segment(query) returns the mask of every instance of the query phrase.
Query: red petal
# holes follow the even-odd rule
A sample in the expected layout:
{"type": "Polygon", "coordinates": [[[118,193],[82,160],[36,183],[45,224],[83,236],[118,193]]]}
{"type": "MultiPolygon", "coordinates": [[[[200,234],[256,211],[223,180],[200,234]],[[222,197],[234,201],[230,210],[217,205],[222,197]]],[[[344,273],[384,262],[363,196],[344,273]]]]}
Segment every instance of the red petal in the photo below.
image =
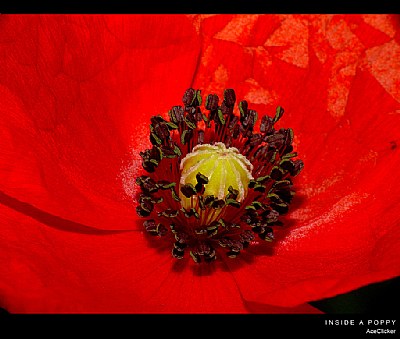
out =
{"type": "Polygon", "coordinates": [[[131,221],[135,215],[132,203],[123,190],[121,170],[132,159],[130,147],[134,145],[142,149],[148,145],[147,136],[143,134],[149,116],[165,112],[181,98],[184,91],[191,83],[199,47],[196,33],[184,16],[140,15],[134,16],[112,15],[36,16],[15,15],[0,17],[1,32],[0,39],[4,53],[0,53],[0,102],[2,114],[0,120],[0,146],[2,150],[0,161],[0,187],[5,193],[53,214],[98,228],[115,229],[132,229],[131,221]]]}
{"type": "Polygon", "coordinates": [[[198,266],[193,270],[187,268],[188,260],[176,261],[170,254],[170,248],[165,248],[165,242],[156,238],[146,240],[141,232],[124,232],[112,235],[90,235],[63,231],[45,225],[12,210],[0,206],[2,229],[0,236],[0,273],[2,277],[0,284],[0,294],[1,306],[13,313],[118,313],[124,312],[133,313],[248,313],[230,271],[219,271],[217,275],[207,271],[210,267],[198,266]]]}
{"type": "Polygon", "coordinates": [[[1,206],[5,226],[0,234],[2,281],[0,286],[2,302],[12,312],[263,312],[280,312],[260,305],[295,306],[399,275],[399,185],[395,178],[400,160],[398,153],[400,100],[397,56],[399,24],[389,16],[383,20],[356,16],[294,16],[249,17],[231,16],[193,17],[193,28],[187,25],[184,16],[136,17],[139,23],[111,16],[75,17],[1,16],[2,33],[0,40],[7,48],[7,53],[1,54],[0,75],[1,111],[8,112],[2,119],[0,188],[6,193],[0,196],[2,203],[26,214],[22,215],[1,206]],[[276,105],[282,105],[286,111],[280,125],[294,128],[296,147],[306,167],[296,181],[298,195],[287,218],[287,227],[278,233],[276,246],[255,246],[235,261],[225,260],[232,273],[220,268],[213,272],[196,272],[170,259],[168,248],[149,248],[141,233],[135,232],[95,236],[77,224],[80,233],[65,232],[65,219],[100,228],[131,228],[130,221],[134,218],[130,201],[123,203],[121,186],[115,180],[129,149],[131,134],[137,132],[136,148],[141,151],[147,142],[142,131],[150,115],[166,111],[191,83],[199,47],[203,52],[195,81],[195,87],[220,93],[224,87],[236,88],[238,98],[245,98],[261,113],[273,114],[276,105]],[[367,24],[388,37],[377,34],[376,45],[368,36],[372,29],[364,30],[367,24]],[[171,74],[178,70],[181,82],[170,86],[171,74]],[[179,37],[171,46],[168,31],[179,37]],[[198,46],[197,30],[203,39],[204,46],[198,46]],[[251,255],[261,247],[266,247],[264,254],[251,255]],[[47,212],[63,217],[54,220],[47,212]],[[131,39],[131,32],[138,32],[137,39],[131,39]],[[131,118],[133,110],[137,116],[135,123],[131,118]],[[163,92],[168,94],[166,100],[160,97],[163,92]]]}
{"type": "MultiPolygon", "coordinates": [[[[247,21],[247,16],[235,17],[219,27],[206,47],[211,52],[202,56],[202,67],[196,81],[196,87],[220,91],[220,86],[238,89],[238,98],[246,98],[259,113],[272,115],[276,106],[281,105],[285,108],[285,116],[279,121],[281,127],[293,127],[295,134],[295,146],[306,167],[295,181],[298,193],[286,222],[286,228],[277,233],[277,243],[271,246],[260,245],[260,250],[252,248],[258,255],[244,254],[241,260],[225,260],[235,276],[245,300],[283,306],[292,306],[342,293],[370,283],[394,277],[400,274],[399,244],[400,232],[398,228],[400,221],[399,182],[394,179],[400,165],[398,146],[400,139],[400,121],[398,117],[400,110],[398,44],[393,38],[399,29],[398,21],[392,17],[372,18],[368,16],[265,16],[262,21],[251,21],[252,27],[261,27],[270,34],[261,45],[248,37],[255,32],[240,26],[247,21]],[[234,35],[229,28],[234,20],[241,35],[234,35]],[[247,60],[243,67],[233,66],[232,60],[247,60]],[[379,30],[374,41],[369,36],[372,29],[379,30]],[[222,52],[231,58],[217,57],[222,52]],[[212,75],[207,83],[206,73],[212,75]],[[282,24],[277,27],[277,19],[282,24]]],[[[203,26],[209,30],[207,23],[212,18],[205,18],[203,26]]]]}

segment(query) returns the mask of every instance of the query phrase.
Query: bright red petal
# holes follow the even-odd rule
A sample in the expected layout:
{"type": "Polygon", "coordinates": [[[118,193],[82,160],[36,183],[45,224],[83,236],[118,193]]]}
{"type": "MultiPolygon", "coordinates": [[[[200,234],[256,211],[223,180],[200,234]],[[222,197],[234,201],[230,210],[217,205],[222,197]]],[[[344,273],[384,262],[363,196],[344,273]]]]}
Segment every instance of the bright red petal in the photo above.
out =
{"type": "Polygon", "coordinates": [[[149,142],[143,131],[148,125],[148,117],[167,110],[181,98],[184,91],[191,83],[199,49],[197,34],[184,16],[144,15],[72,15],[17,15],[7,16],[1,15],[0,20],[0,109],[2,113],[0,119],[0,190],[12,196],[47,212],[97,228],[114,229],[132,229],[131,219],[135,216],[133,205],[123,190],[121,169],[128,164],[122,161],[131,161],[131,145],[144,150],[149,142]]]}
{"type": "Polygon", "coordinates": [[[189,259],[178,261],[170,256],[170,247],[161,239],[147,239],[143,232],[131,231],[123,231],[113,234],[86,234],[61,230],[50,224],[45,224],[7,208],[0,206],[0,215],[2,219],[2,230],[0,236],[0,294],[1,306],[14,313],[205,313],[320,313],[314,308],[305,304],[295,308],[282,308],[256,303],[243,302],[238,286],[229,271],[223,265],[215,270],[210,266],[194,266],[189,259]]]}
{"type": "MultiPolygon", "coordinates": [[[[182,16],[58,16],[2,16],[0,42],[6,47],[0,57],[0,93],[1,117],[0,196],[3,225],[0,233],[1,303],[12,312],[241,312],[271,313],[281,311],[264,305],[295,306],[399,275],[399,184],[395,176],[400,164],[399,150],[399,23],[390,16],[231,16],[190,16],[193,26],[182,16]],[[147,242],[140,232],[93,234],[85,225],[107,229],[131,229],[135,218],[131,201],[125,199],[121,179],[129,181],[129,176],[117,177],[132,145],[137,152],[147,147],[145,132],[150,115],[166,112],[192,83],[196,74],[194,87],[221,94],[224,88],[232,87],[260,113],[273,114],[276,105],[282,105],[286,112],[279,124],[295,129],[295,146],[306,165],[296,182],[298,195],[287,218],[286,228],[278,232],[276,244],[253,246],[237,260],[226,259],[214,272],[204,272],[211,267],[185,265],[185,261],[173,261],[164,245],[151,247],[156,241],[147,242]],[[201,49],[199,68],[196,57],[201,49]],[[170,74],[180,76],[177,82],[170,74]]],[[[138,163],[125,172],[132,176],[140,167],[138,163]]]]}
{"type": "Polygon", "coordinates": [[[196,80],[195,87],[219,92],[228,87],[238,89],[238,98],[247,100],[259,113],[273,115],[276,105],[285,107],[285,115],[279,122],[282,127],[293,127],[295,134],[295,144],[300,158],[304,160],[305,168],[295,181],[297,194],[284,229],[277,233],[277,245],[259,245],[266,251],[255,249],[258,255],[244,254],[241,260],[225,260],[235,276],[245,300],[283,306],[292,306],[345,292],[370,283],[394,277],[400,274],[399,229],[400,220],[399,181],[395,179],[400,163],[398,144],[400,140],[400,82],[399,43],[394,39],[400,27],[398,17],[384,16],[300,16],[294,15],[272,16],[244,16],[203,18],[200,27],[210,35],[196,80]],[[234,61],[244,66],[238,68],[234,61]]]}
{"type": "Polygon", "coordinates": [[[111,235],[91,235],[65,231],[50,227],[7,208],[0,207],[2,226],[0,237],[0,271],[2,278],[0,284],[0,294],[1,306],[13,313],[113,313],[117,312],[140,313],[247,313],[236,284],[229,271],[225,270],[214,274],[203,266],[195,270],[185,269],[185,261],[177,261],[170,255],[170,248],[164,248],[162,239],[159,246],[156,239],[145,239],[142,232],[129,231],[111,235]]]}

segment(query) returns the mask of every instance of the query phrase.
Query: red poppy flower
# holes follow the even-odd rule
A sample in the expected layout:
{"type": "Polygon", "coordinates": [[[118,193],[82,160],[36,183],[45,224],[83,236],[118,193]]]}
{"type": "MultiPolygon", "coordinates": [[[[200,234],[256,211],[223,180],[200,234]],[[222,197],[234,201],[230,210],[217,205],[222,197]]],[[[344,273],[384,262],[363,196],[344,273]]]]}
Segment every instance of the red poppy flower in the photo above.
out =
{"type": "Polygon", "coordinates": [[[2,219],[0,237],[0,305],[12,312],[108,312],[259,313],[316,311],[304,304],[399,275],[400,203],[396,175],[400,160],[398,145],[400,141],[400,52],[399,17],[386,15],[102,15],[2,15],[0,19],[0,105],[1,109],[0,208],[2,219]],[[245,100],[260,114],[273,116],[277,105],[285,108],[285,115],[276,125],[294,130],[293,144],[304,164],[304,170],[293,181],[296,194],[273,243],[244,249],[235,259],[222,256],[220,261],[195,264],[187,254],[180,261],[171,256],[170,244],[161,237],[148,237],[136,212],[137,177],[143,173],[139,153],[149,147],[149,118],[158,115],[165,117],[172,106],[181,105],[182,94],[189,88],[200,89],[202,94],[216,93],[221,97],[225,89],[234,88],[238,100],[245,100]]]}

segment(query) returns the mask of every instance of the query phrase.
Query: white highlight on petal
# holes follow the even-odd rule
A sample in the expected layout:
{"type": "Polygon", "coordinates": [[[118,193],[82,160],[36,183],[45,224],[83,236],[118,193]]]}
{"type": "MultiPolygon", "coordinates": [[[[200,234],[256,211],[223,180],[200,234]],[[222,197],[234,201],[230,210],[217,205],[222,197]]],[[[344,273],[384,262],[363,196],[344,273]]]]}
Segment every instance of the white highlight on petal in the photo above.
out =
{"type": "MultiPolygon", "coordinates": [[[[334,204],[326,213],[311,220],[305,225],[294,230],[290,234],[282,243],[286,244],[299,241],[300,239],[308,237],[310,232],[317,233],[321,231],[325,232],[327,227],[334,224],[335,221],[339,220],[355,206],[361,203],[370,196],[368,193],[364,193],[354,192],[344,197],[334,204]]],[[[308,218],[307,210],[301,209],[291,212],[291,219],[301,222],[305,222],[308,218]]]]}

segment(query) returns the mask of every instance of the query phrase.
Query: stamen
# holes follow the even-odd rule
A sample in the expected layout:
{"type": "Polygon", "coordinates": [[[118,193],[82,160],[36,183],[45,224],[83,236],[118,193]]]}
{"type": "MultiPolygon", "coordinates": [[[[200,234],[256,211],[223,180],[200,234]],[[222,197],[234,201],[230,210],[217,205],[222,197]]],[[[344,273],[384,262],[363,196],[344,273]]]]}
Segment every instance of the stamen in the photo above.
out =
{"type": "Polygon", "coordinates": [[[303,167],[303,162],[297,158],[292,146],[294,134],[292,128],[275,130],[274,126],[283,116],[284,110],[278,106],[273,117],[266,115],[260,118],[259,131],[255,131],[258,114],[255,110],[250,109],[247,100],[240,101],[238,107],[240,115],[236,116],[233,111],[237,96],[232,89],[225,89],[222,102],[216,94],[209,94],[203,104],[201,91],[189,88],[182,97],[183,106],[173,106],[169,111],[167,120],[160,115],[151,117],[149,136],[152,147],[140,153],[144,170],[149,174],[137,177],[136,182],[141,191],[136,209],[139,216],[152,219],[144,220],[143,227],[149,234],[159,236],[168,241],[172,235],[172,256],[178,259],[183,259],[187,248],[192,259],[196,262],[212,262],[218,257],[217,253],[223,249],[228,257],[235,258],[254,241],[256,235],[263,240],[269,242],[274,240],[273,227],[282,225],[279,216],[288,212],[289,205],[294,196],[292,178],[299,174],[303,167]],[[170,230],[164,224],[170,225],[170,230]]]}

